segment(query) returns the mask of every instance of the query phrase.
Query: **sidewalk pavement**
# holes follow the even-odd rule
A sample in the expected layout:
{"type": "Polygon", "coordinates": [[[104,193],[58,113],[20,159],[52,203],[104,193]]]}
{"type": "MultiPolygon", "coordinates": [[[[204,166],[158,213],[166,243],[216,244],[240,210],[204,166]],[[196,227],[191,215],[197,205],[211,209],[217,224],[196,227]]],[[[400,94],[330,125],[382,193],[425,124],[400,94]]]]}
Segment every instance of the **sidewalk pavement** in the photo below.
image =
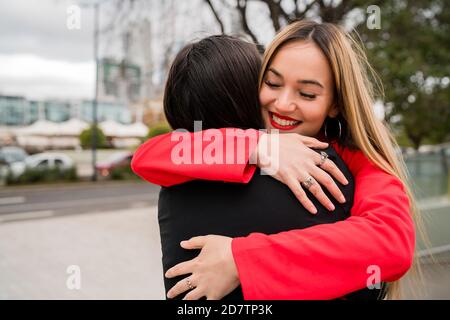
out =
{"type": "MultiPolygon", "coordinates": [[[[85,214],[0,223],[0,299],[164,299],[164,291],[159,232],[156,207],[144,207],[117,211],[85,214]],[[67,268],[73,265],[79,266],[81,275],[81,288],[72,290],[68,288],[66,283],[73,273],[67,274],[67,268]]],[[[426,289],[421,291],[414,285],[408,288],[405,299],[450,299],[450,252],[439,254],[440,265],[428,264],[423,265],[426,289]]]]}
{"type": "Polygon", "coordinates": [[[6,223],[0,224],[0,299],[164,299],[164,291],[160,244],[156,206],[110,212],[94,213],[6,223]],[[67,268],[72,265],[80,266],[81,289],[69,290],[66,284],[69,278],[73,279],[74,271],[67,272],[67,268]]]}

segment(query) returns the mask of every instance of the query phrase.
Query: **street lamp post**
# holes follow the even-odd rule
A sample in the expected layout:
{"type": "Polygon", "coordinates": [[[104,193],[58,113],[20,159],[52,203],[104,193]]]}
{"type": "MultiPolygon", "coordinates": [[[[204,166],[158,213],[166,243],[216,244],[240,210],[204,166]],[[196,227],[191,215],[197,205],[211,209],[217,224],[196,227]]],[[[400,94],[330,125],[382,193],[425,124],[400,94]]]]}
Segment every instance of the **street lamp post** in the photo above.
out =
{"type": "Polygon", "coordinates": [[[99,72],[98,49],[98,38],[99,28],[98,24],[99,20],[99,4],[98,2],[94,4],[94,55],[96,72],[95,83],[95,93],[92,106],[93,107],[92,114],[93,121],[92,128],[92,169],[93,171],[91,181],[97,181],[97,172],[96,168],[97,156],[97,127],[98,123],[97,114],[98,87],[99,72]]]}

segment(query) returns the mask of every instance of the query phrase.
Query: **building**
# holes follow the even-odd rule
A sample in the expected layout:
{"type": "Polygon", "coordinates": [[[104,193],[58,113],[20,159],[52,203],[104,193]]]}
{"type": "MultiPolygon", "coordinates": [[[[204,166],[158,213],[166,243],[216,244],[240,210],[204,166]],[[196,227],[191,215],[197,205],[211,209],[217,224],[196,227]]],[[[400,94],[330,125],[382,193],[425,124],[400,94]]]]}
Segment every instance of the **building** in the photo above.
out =
{"type": "MultiPolygon", "coordinates": [[[[56,100],[30,101],[23,97],[2,95],[0,99],[0,145],[20,145],[30,150],[37,150],[41,151],[47,149],[77,147],[79,143],[80,125],[77,130],[67,130],[74,128],[74,124],[85,123],[87,127],[93,121],[93,100],[71,101],[56,100]]],[[[121,137],[111,137],[112,142],[118,138],[118,144],[124,145],[123,141],[126,137],[130,141],[139,137],[129,137],[125,134],[137,132],[142,135],[143,128],[135,125],[131,130],[127,130],[132,121],[131,109],[125,103],[99,101],[97,105],[97,119],[99,123],[116,123],[123,126],[121,137]]]]}
{"type": "Polygon", "coordinates": [[[141,67],[126,60],[116,61],[110,58],[103,58],[99,64],[99,101],[116,101],[126,104],[133,102],[141,101],[141,67]]]}
{"type": "Polygon", "coordinates": [[[21,96],[12,96],[0,95],[0,126],[21,126],[30,124],[37,120],[38,116],[38,104],[27,100],[21,96]]]}
{"type": "MultiPolygon", "coordinates": [[[[20,96],[12,96],[0,95],[0,126],[13,127],[20,127],[29,125],[39,120],[46,120],[58,123],[67,121],[72,118],[76,118],[88,122],[92,122],[93,116],[93,100],[71,101],[52,100],[38,101],[32,101],[20,96]]],[[[105,102],[99,101],[97,104],[97,116],[99,122],[109,120],[125,124],[131,123],[132,118],[131,111],[128,106],[122,103],[112,102],[105,102]]]]}

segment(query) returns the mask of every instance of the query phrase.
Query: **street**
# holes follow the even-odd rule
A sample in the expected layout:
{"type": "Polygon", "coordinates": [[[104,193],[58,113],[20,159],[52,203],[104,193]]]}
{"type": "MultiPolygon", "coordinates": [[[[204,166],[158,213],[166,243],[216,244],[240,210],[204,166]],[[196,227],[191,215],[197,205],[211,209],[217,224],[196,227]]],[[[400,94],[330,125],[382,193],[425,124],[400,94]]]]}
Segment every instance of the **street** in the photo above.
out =
{"type": "Polygon", "coordinates": [[[106,211],[133,208],[145,207],[157,205],[157,200],[159,187],[148,183],[138,182],[112,182],[103,181],[95,183],[84,182],[60,185],[53,185],[0,188],[0,222],[55,216],[106,211]]]}

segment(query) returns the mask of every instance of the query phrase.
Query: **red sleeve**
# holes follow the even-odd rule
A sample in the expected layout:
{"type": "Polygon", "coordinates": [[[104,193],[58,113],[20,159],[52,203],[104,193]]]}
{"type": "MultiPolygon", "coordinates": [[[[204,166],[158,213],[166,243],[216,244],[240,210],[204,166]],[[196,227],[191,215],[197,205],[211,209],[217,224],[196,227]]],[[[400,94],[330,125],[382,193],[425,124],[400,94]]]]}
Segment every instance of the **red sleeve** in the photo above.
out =
{"type": "Polygon", "coordinates": [[[142,144],[134,154],[131,164],[132,170],[142,178],[152,183],[164,186],[170,186],[196,179],[246,183],[250,180],[256,170],[256,166],[248,164],[251,153],[255,148],[262,132],[254,129],[243,130],[232,128],[224,128],[220,129],[211,129],[193,133],[189,132],[173,132],[155,137],[142,144]],[[188,161],[180,163],[180,157],[188,161]]]}
{"type": "Polygon", "coordinates": [[[373,268],[379,268],[381,281],[393,281],[398,279],[411,267],[415,242],[415,230],[411,215],[409,202],[402,183],[396,178],[383,171],[370,162],[362,153],[338,150],[355,178],[355,198],[350,217],[346,220],[330,224],[319,225],[300,230],[293,230],[272,235],[253,233],[246,237],[236,238],[232,240],[232,250],[237,267],[245,299],[335,299],[374,283],[367,279],[373,274],[373,268]]]}

